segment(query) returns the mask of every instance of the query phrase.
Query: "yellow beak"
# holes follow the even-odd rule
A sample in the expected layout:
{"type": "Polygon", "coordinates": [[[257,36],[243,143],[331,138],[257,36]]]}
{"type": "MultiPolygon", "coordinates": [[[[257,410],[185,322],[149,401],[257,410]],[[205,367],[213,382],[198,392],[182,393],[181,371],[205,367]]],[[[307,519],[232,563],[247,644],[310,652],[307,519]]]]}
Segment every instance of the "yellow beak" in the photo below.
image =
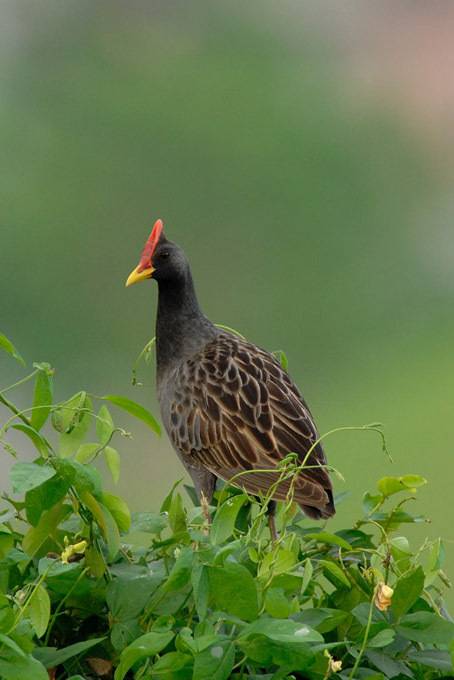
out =
{"type": "Polygon", "coordinates": [[[139,272],[137,266],[131,273],[127,279],[125,285],[127,287],[131,285],[152,277],[152,275],[155,270],[152,266],[139,272]]]}

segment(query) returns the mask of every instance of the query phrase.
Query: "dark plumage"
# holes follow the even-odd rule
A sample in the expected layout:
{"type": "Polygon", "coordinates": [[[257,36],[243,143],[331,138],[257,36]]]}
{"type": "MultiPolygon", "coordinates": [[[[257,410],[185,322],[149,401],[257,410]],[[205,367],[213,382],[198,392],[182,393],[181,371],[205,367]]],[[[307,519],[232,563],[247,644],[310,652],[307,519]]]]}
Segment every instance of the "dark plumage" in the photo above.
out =
{"type": "MultiPolygon", "coordinates": [[[[331,484],[326,468],[326,459],[321,445],[317,444],[307,459],[307,452],[319,436],[309,409],[292,380],[273,355],[235,335],[218,328],[205,317],[199,307],[188,262],[180,247],[166,239],[162,231],[162,223],[157,221],[138,267],[129,277],[127,285],[146,278],[157,279],[159,296],[156,330],[157,346],[157,385],[163,423],[175,450],[192,478],[199,496],[203,492],[210,501],[218,477],[227,481],[242,471],[249,470],[235,482],[253,494],[266,493],[278,477],[275,467],[290,452],[296,453],[300,462],[305,461],[307,468],[298,475],[294,489],[294,499],[308,516],[314,518],[331,517],[335,512],[331,484]]],[[[275,500],[285,500],[290,481],[280,483],[274,495],[275,500]]]]}

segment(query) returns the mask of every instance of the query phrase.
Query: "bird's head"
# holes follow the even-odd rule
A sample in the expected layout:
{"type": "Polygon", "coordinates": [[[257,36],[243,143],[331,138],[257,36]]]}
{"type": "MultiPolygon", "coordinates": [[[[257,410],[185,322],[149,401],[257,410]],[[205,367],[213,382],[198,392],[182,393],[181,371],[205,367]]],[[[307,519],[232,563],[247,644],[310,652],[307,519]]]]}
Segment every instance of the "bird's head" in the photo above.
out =
{"type": "Polygon", "coordinates": [[[152,278],[158,281],[175,280],[185,277],[188,270],[188,263],[183,251],[178,245],[168,240],[164,234],[162,220],[158,219],[155,223],[142,252],[138,266],[132,271],[127,280],[125,285],[128,286],[141,281],[152,278]]]}

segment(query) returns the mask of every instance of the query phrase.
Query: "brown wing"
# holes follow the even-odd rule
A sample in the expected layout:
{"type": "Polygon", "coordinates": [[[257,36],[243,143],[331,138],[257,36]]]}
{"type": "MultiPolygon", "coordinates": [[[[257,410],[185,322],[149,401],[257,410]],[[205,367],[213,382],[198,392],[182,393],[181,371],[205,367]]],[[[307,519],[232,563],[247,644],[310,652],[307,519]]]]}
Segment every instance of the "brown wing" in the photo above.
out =
{"type": "MultiPolygon", "coordinates": [[[[315,517],[334,515],[331,483],[325,467],[327,461],[319,443],[307,458],[307,453],[318,437],[314,423],[308,408],[291,379],[271,354],[229,333],[220,333],[203,350],[180,367],[176,378],[170,406],[169,435],[174,445],[184,457],[188,456],[193,464],[199,464],[227,481],[244,470],[250,471],[237,479],[236,483],[252,493],[266,493],[279,476],[276,467],[288,453],[293,452],[309,467],[297,477],[294,493],[295,499],[307,513],[315,517]]],[[[281,482],[274,495],[275,499],[285,499],[290,482],[281,482]]]]}

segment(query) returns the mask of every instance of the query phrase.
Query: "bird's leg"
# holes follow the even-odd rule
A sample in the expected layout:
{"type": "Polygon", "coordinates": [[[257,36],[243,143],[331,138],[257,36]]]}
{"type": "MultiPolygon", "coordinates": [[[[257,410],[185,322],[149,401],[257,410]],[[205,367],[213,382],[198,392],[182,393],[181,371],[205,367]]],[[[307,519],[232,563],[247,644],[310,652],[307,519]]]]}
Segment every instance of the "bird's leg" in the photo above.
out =
{"type": "Polygon", "coordinates": [[[202,489],[200,495],[200,501],[202,512],[202,514],[205,519],[203,530],[204,534],[208,535],[211,522],[211,517],[209,509],[209,501],[206,495],[202,489]]]}
{"type": "Polygon", "coordinates": [[[278,535],[275,522],[275,518],[277,506],[277,502],[271,499],[268,503],[267,507],[268,523],[272,541],[274,544],[278,539],[278,535]]]}
{"type": "Polygon", "coordinates": [[[209,535],[209,528],[211,524],[210,508],[209,507],[212,500],[216,485],[216,476],[209,471],[200,467],[187,466],[188,471],[193,481],[196,493],[199,500],[203,518],[205,520],[203,524],[202,531],[205,535],[209,535]]]}

